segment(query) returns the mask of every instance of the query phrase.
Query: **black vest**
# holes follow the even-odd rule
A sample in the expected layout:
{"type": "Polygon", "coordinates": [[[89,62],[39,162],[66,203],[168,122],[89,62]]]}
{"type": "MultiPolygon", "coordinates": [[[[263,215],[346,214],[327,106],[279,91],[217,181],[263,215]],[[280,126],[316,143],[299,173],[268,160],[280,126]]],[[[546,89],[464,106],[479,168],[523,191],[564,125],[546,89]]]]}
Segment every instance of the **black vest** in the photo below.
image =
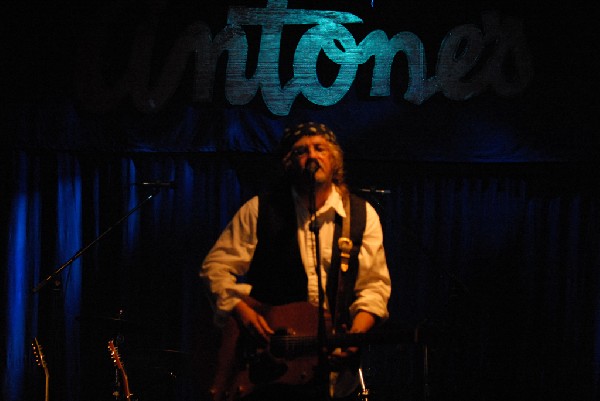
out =
{"type": "MultiPolygon", "coordinates": [[[[259,196],[259,212],[257,226],[258,243],[247,276],[248,283],[252,285],[251,296],[261,302],[273,305],[278,305],[307,300],[307,276],[301,260],[297,237],[297,226],[295,210],[291,189],[285,186],[284,188],[259,196]]],[[[353,290],[358,268],[358,256],[366,221],[366,213],[365,200],[351,194],[351,237],[353,244],[348,271],[342,274],[343,284],[345,289],[340,307],[341,315],[338,323],[349,321],[348,308],[355,298],[353,290]]],[[[331,310],[335,308],[340,259],[340,253],[337,243],[341,234],[342,218],[336,214],[332,260],[327,282],[327,293],[331,310]]]]}

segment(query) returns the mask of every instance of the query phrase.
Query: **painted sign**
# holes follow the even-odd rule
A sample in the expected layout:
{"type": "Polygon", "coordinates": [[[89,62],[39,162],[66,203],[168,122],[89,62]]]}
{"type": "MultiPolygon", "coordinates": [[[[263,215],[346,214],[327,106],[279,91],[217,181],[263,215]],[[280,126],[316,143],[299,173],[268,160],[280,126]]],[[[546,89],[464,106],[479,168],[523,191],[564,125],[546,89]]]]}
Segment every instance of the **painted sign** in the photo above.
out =
{"type": "Polygon", "coordinates": [[[355,83],[358,67],[373,59],[369,97],[389,96],[392,90],[392,68],[399,52],[405,57],[407,66],[404,99],[419,106],[438,91],[451,100],[466,100],[489,89],[502,97],[521,93],[533,77],[532,61],[520,20],[490,12],[482,14],[481,28],[473,24],[460,25],[448,31],[439,48],[434,73],[429,71],[424,44],[416,34],[402,31],[390,37],[382,30],[373,30],[358,43],[349,28],[364,21],[350,12],[288,8],[287,0],[269,0],[264,8],[233,6],[229,8],[226,26],[214,36],[206,22],[195,22],[175,41],[158,77],[150,85],[150,77],[158,18],[151,16],[139,25],[134,40],[128,68],[112,87],[106,84],[99,70],[97,57],[84,58],[77,81],[80,97],[89,109],[100,111],[108,109],[129,94],[138,110],[149,113],[159,110],[169,101],[181,84],[183,75],[191,59],[194,65],[192,102],[213,102],[219,59],[226,55],[224,90],[226,100],[232,105],[246,105],[260,94],[268,110],[276,116],[288,116],[296,99],[301,96],[314,105],[331,106],[340,101],[355,83]],[[305,26],[305,31],[294,46],[291,78],[282,83],[281,71],[288,66],[280,66],[284,28],[289,26],[305,26]],[[245,27],[261,27],[254,72],[248,76],[249,40],[245,27]],[[337,67],[336,77],[324,85],[318,61],[323,55],[337,67]]]}

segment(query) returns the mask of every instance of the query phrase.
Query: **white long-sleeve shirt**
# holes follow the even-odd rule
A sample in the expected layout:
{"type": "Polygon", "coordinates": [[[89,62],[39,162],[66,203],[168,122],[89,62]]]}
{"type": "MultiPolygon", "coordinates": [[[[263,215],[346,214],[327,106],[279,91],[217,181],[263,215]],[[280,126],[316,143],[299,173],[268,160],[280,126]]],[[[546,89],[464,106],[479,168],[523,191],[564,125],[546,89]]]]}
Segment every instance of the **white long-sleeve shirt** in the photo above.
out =
{"type": "MultiPolygon", "coordinates": [[[[222,321],[239,301],[248,296],[252,288],[250,284],[237,281],[237,277],[245,275],[251,263],[258,240],[256,232],[259,206],[259,197],[253,197],[241,207],[224,230],[204,260],[199,274],[207,283],[215,301],[216,322],[222,321]]],[[[373,207],[366,203],[366,225],[358,257],[359,265],[354,291],[357,298],[349,309],[352,317],[361,309],[384,319],[388,316],[387,304],[391,291],[391,283],[383,246],[383,234],[379,218],[373,207]]],[[[298,228],[297,232],[299,249],[308,279],[308,302],[318,306],[318,281],[315,265],[314,233],[310,231],[310,214],[295,192],[294,197],[298,228]]],[[[326,289],[327,275],[331,262],[336,213],[345,218],[341,194],[334,188],[324,205],[317,212],[321,257],[321,273],[323,289],[326,289]]]]}

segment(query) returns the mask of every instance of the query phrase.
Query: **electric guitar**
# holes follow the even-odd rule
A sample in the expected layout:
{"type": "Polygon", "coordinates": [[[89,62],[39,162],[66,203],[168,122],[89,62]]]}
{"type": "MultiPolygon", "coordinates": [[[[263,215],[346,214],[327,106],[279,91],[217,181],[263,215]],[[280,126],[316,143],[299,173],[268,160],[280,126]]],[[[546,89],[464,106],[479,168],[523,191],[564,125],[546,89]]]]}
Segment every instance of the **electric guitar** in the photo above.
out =
{"type": "Polygon", "coordinates": [[[44,354],[41,346],[36,336],[32,342],[32,346],[36,362],[38,366],[42,367],[44,372],[45,378],[45,401],[49,401],[49,381],[50,377],[45,355],[44,354]]]}
{"type": "MultiPolygon", "coordinates": [[[[268,344],[258,344],[240,327],[234,318],[229,318],[223,329],[221,345],[218,352],[214,379],[209,389],[209,394],[213,401],[234,401],[254,391],[260,387],[272,383],[296,385],[309,383],[314,380],[318,362],[319,340],[317,336],[318,328],[318,308],[306,302],[297,302],[279,306],[269,306],[256,303],[253,308],[263,315],[268,324],[275,331],[268,344]]],[[[388,333],[344,333],[327,335],[324,346],[329,350],[340,347],[356,346],[372,343],[414,343],[414,330],[407,329],[394,334],[388,333]]],[[[327,324],[329,333],[331,324],[327,324]]]]}
{"type": "Polygon", "coordinates": [[[127,373],[126,372],[118,350],[114,343],[112,339],[108,343],[108,348],[113,361],[120,374],[122,382],[122,388],[125,398],[125,400],[130,401],[133,395],[130,390],[127,373]]]}

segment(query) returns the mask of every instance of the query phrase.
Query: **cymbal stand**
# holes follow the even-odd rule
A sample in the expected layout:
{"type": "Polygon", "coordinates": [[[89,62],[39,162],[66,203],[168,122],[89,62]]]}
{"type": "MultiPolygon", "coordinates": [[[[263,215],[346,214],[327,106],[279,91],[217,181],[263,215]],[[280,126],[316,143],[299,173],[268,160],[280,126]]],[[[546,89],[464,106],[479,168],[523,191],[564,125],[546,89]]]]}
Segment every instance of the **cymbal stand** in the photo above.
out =
{"type": "Polygon", "coordinates": [[[119,376],[119,371],[115,367],[115,373],[112,396],[116,400],[120,400],[121,398],[121,384],[119,376]]]}
{"type": "Polygon", "coordinates": [[[358,394],[358,397],[359,401],[368,401],[369,394],[369,390],[366,386],[364,380],[362,367],[359,367],[358,370],[360,385],[360,390],[358,394]]]}
{"type": "MultiPolygon", "coordinates": [[[[122,393],[121,389],[123,384],[121,380],[120,372],[117,366],[115,364],[115,374],[114,378],[113,391],[112,395],[116,401],[122,400],[122,393]]],[[[118,329],[114,340],[116,348],[118,348],[123,344],[125,340],[123,332],[123,326],[124,310],[120,308],[118,317],[119,321],[118,329]]]]}

